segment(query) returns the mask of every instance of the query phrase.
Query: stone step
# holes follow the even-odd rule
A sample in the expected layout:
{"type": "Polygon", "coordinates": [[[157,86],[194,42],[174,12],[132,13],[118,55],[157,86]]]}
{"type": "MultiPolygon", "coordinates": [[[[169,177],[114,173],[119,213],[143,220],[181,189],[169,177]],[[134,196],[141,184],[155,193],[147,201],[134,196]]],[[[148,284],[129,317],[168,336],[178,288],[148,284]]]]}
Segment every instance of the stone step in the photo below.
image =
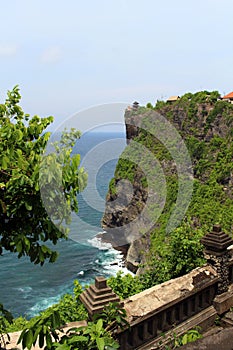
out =
{"type": "Polygon", "coordinates": [[[233,327],[233,311],[229,311],[231,312],[227,312],[221,320],[221,323],[224,325],[222,326],[229,327],[233,327]]]}

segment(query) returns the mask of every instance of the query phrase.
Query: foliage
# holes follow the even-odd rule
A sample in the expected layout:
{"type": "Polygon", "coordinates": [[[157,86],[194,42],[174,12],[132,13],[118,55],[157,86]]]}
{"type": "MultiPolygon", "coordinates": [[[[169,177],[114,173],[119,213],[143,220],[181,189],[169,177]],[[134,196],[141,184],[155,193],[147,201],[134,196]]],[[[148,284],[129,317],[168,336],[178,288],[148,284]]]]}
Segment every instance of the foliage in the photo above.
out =
{"type": "Polygon", "coordinates": [[[8,92],[8,96],[4,104],[0,104],[0,211],[1,229],[0,254],[3,249],[17,253],[19,257],[26,254],[34,264],[42,264],[47,260],[54,262],[57,256],[56,252],[52,250],[43,243],[50,240],[55,245],[60,238],[67,238],[67,229],[64,225],[70,222],[70,210],[78,211],[77,193],[85,187],[87,177],[83,169],[79,168],[80,156],[71,157],[72,146],[80,133],[74,130],[64,133],[59,144],[54,144],[55,152],[47,155],[44,154],[50,135],[45,129],[53,121],[53,117],[42,118],[35,116],[31,117],[23,111],[19,104],[21,97],[17,85],[13,90],[8,92]],[[41,191],[48,200],[45,207],[41,197],[41,191]]]}
{"type": "Polygon", "coordinates": [[[205,262],[203,255],[203,247],[200,242],[200,238],[203,236],[203,232],[199,229],[195,228],[188,222],[184,222],[179,227],[172,231],[166,242],[163,242],[153,247],[153,251],[154,255],[150,254],[150,262],[147,263],[147,269],[139,278],[142,290],[149,288],[155,285],[176,277],[182,276],[198,266],[202,266],[205,262]]]}
{"type": "Polygon", "coordinates": [[[29,320],[22,317],[17,318],[13,319],[11,323],[6,322],[6,332],[14,332],[19,331],[25,328],[29,327],[37,322],[40,317],[45,318],[49,316],[51,312],[55,311],[59,313],[61,324],[63,325],[70,322],[80,321],[88,318],[88,314],[83,304],[79,301],[79,296],[83,291],[82,287],[78,281],[79,280],[75,280],[74,285],[73,294],[65,294],[60,298],[59,302],[51,306],[45,310],[40,313],[40,315],[34,317],[29,320]]]}
{"type": "Polygon", "coordinates": [[[203,236],[203,232],[199,229],[194,229],[189,222],[184,222],[183,225],[177,228],[171,233],[169,245],[169,249],[170,253],[168,258],[170,266],[170,271],[172,278],[181,276],[189,272],[193,269],[198,266],[202,266],[205,262],[203,254],[204,248],[200,242],[201,237],[203,236]]]}
{"type": "Polygon", "coordinates": [[[23,329],[22,341],[24,345],[29,347],[33,338],[33,342],[36,341],[36,337],[41,337],[41,344],[42,342],[43,333],[45,336],[44,342],[47,342],[47,338],[50,345],[52,340],[47,334],[54,326],[54,329],[69,322],[77,321],[87,319],[88,315],[86,310],[83,304],[79,301],[79,296],[83,291],[81,286],[76,279],[74,282],[74,295],[68,294],[63,295],[58,303],[52,306],[41,312],[39,316],[36,316],[28,320],[22,317],[14,319],[8,311],[3,309],[0,303],[2,310],[2,314],[0,317],[0,331],[2,335],[1,338],[2,342],[7,337],[7,333],[12,332],[18,331],[23,329]],[[38,334],[42,334],[41,336],[38,334]]]}
{"type": "MultiPolygon", "coordinates": [[[[216,318],[214,322],[215,326],[220,326],[221,324],[221,317],[220,316],[216,316],[216,318]]],[[[232,311],[232,308],[230,308],[230,311],[232,311]]]]}
{"type": "Polygon", "coordinates": [[[118,272],[116,276],[108,278],[108,284],[120,298],[125,299],[153,286],[173,278],[181,276],[189,272],[197,266],[202,266],[205,262],[203,255],[203,247],[199,239],[204,235],[201,229],[193,227],[191,221],[185,221],[177,228],[172,232],[165,242],[154,239],[152,243],[155,244],[152,248],[150,254],[150,261],[147,262],[145,271],[139,276],[133,276],[129,274],[123,276],[122,272],[118,272]]]}
{"type": "Polygon", "coordinates": [[[10,338],[9,335],[7,333],[7,326],[13,322],[13,317],[10,312],[5,309],[4,308],[2,304],[0,304],[0,348],[4,347],[5,349],[6,345],[6,337],[9,342],[10,338]]]}
{"type": "Polygon", "coordinates": [[[88,322],[87,326],[76,328],[70,329],[67,334],[62,337],[59,343],[53,343],[53,349],[62,350],[73,350],[77,349],[82,350],[111,350],[118,349],[119,345],[112,337],[110,333],[106,331],[103,325],[103,320],[99,318],[97,322],[88,322]]]}
{"type": "MultiPolygon", "coordinates": [[[[166,103],[166,102],[161,100],[157,100],[156,104],[154,108],[155,109],[157,110],[164,107],[166,103]]],[[[152,108],[150,106],[147,108],[152,108]]],[[[147,105],[148,107],[148,104],[147,105]]]]}
{"type": "Polygon", "coordinates": [[[186,144],[188,148],[190,156],[194,159],[198,160],[204,157],[206,157],[205,156],[207,152],[206,145],[204,141],[201,141],[195,137],[191,135],[191,136],[187,138],[187,140],[186,144]]]}
{"type": "Polygon", "coordinates": [[[107,349],[111,350],[119,348],[119,344],[114,340],[113,336],[115,331],[118,327],[123,328],[128,325],[126,318],[126,312],[120,304],[116,302],[112,303],[109,303],[100,314],[96,314],[93,322],[88,322],[87,327],[74,328],[68,331],[68,333],[62,337],[59,343],[61,345],[55,344],[56,349],[65,349],[69,350],[78,349],[84,350],[89,349],[95,349],[102,350],[107,349]]]}
{"type": "Polygon", "coordinates": [[[197,326],[195,329],[191,329],[182,335],[178,336],[177,335],[176,333],[173,334],[172,345],[165,345],[164,349],[167,350],[171,350],[176,349],[191,342],[193,342],[203,337],[201,333],[200,332],[201,328],[197,326]]]}
{"type": "Polygon", "coordinates": [[[150,102],[146,104],[146,108],[153,109],[153,106],[150,102]]]}
{"type": "Polygon", "coordinates": [[[16,332],[21,330],[27,325],[29,321],[24,317],[20,316],[21,317],[14,318],[11,323],[7,322],[6,323],[6,328],[5,332],[9,333],[12,332],[16,332]]]}
{"type": "MultiPolygon", "coordinates": [[[[88,315],[86,310],[84,306],[79,299],[79,295],[83,292],[82,288],[77,279],[74,282],[75,287],[74,288],[74,294],[64,294],[61,298],[58,303],[53,305],[47,309],[41,312],[40,317],[45,317],[50,314],[49,313],[54,311],[58,312],[60,317],[61,323],[63,325],[69,322],[72,322],[81,320],[86,319],[88,315]]],[[[37,318],[38,316],[34,317],[37,318]]]]}
{"type": "Polygon", "coordinates": [[[23,330],[18,340],[18,344],[22,343],[22,348],[24,349],[26,348],[30,350],[33,344],[34,347],[39,338],[39,347],[42,348],[46,342],[46,349],[52,349],[53,338],[55,341],[59,339],[56,330],[62,325],[60,317],[59,312],[55,310],[50,310],[52,311],[47,312],[46,316],[42,316],[36,319],[23,329],[23,330]]]}
{"type": "Polygon", "coordinates": [[[126,318],[127,315],[125,310],[120,303],[116,302],[114,302],[107,305],[106,305],[101,313],[102,314],[97,314],[93,317],[95,321],[101,318],[103,320],[103,324],[105,328],[109,331],[110,330],[112,332],[119,327],[122,329],[126,326],[130,326],[126,318]]]}
{"type": "Polygon", "coordinates": [[[221,116],[224,111],[226,107],[226,102],[224,101],[218,101],[214,106],[214,107],[210,112],[206,120],[206,128],[210,128],[209,127],[214,120],[219,116],[221,116]]]}
{"type": "Polygon", "coordinates": [[[110,288],[122,299],[126,299],[128,297],[138,293],[142,291],[142,286],[139,281],[138,277],[134,276],[130,274],[123,275],[122,271],[118,271],[116,276],[113,276],[108,279],[107,283],[110,288]]]}
{"type": "MultiPolygon", "coordinates": [[[[62,324],[60,315],[58,310],[51,309],[36,319],[25,327],[20,336],[18,343],[22,343],[23,349],[27,348],[29,350],[39,340],[39,346],[42,347],[46,344],[45,349],[71,350],[76,349],[84,350],[88,349],[92,350],[102,350],[107,349],[111,350],[119,348],[119,344],[114,340],[113,335],[114,330],[116,330],[118,326],[123,327],[128,325],[126,318],[126,311],[117,303],[112,303],[105,308],[102,314],[96,315],[95,320],[87,323],[87,326],[79,327],[74,327],[68,330],[64,335],[59,337],[56,330],[60,328],[62,324]]],[[[63,332],[61,328],[59,332],[63,332]]]]}
{"type": "Polygon", "coordinates": [[[160,254],[162,255],[152,256],[151,257],[150,263],[148,263],[146,271],[140,276],[140,281],[142,286],[142,290],[144,290],[153,287],[153,286],[164,282],[172,278],[172,273],[169,262],[168,255],[167,256],[165,252],[160,254]]]}
{"type": "Polygon", "coordinates": [[[188,343],[196,341],[198,339],[202,338],[202,336],[199,331],[201,329],[195,328],[197,329],[192,329],[188,331],[183,335],[179,337],[175,337],[175,341],[174,348],[180,347],[187,344],[188,343]]]}

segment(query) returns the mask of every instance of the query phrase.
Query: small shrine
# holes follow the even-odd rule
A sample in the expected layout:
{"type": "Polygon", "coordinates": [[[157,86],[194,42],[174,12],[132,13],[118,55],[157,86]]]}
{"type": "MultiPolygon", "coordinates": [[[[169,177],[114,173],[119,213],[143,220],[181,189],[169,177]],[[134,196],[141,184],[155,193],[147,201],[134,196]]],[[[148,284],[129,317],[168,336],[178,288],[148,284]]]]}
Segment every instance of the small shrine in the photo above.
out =
{"type": "Polygon", "coordinates": [[[139,106],[139,104],[136,100],[132,105],[133,110],[137,110],[139,106]]]}
{"type": "Polygon", "coordinates": [[[206,259],[209,264],[211,264],[218,274],[219,280],[217,294],[221,294],[228,291],[228,287],[230,283],[229,278],[229,262],[230,256],[228,248],[233,244],[233,240],[229,236],[229,235],[223,232],[220,225],[214,225],[212,232],[208,233],[201,239],[201,243],[205,246],[204,254],[206,259]]]}
{"type": "Polygon", "coordinates": [[[233,240],[229,236],[229,235],[223,232],[220,225],[217,224],[213,226],[213,229],[211,233],[207,233],[201,240],[201,242],[204,246],[205,248],[205,253],[208,254],[218,256],[224,255],[226,253],[226,249],[231,245],[233,244],[233,240]]]}
{"type": "Polygon", "coordinates": [[[83,292],[80,296],[80,300],[84,305],[87,309],[89,316],[90,319],[93,319],[94,314],[101,313],[106,305],[107,305],[111,302],[120,302],[120,298],[113,292],[111,288],[107,286],[107,281],[104,277],[100,276],[99,276],[95,278],[95,284],[92,285],[83,292]]]}

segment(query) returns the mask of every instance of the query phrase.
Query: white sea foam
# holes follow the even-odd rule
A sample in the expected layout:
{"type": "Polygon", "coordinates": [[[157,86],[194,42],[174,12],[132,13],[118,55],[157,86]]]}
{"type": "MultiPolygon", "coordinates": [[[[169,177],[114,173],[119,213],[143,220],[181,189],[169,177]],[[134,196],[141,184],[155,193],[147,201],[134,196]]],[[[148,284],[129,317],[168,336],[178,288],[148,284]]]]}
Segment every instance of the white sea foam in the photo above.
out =
{"type": "Polygon", "coordinates": [[[27,316],[32,317],[39,314],[41,311],[46,309],[54,304],[56,304],[60,299],[62,295],[62,293],[55,296],[44,299],[42,299],[32,306],[27,313],[27,316]]]}
{"type": "MultiPolygon", "coordinates": [[[[93,262],[96,264],[96,268],[99,273],[107,277],[114,276],[116,275],[118,271],[122,271],[123,274],[132,273],[124,267],[123,254],[119,251],[115,250],[109,243],[102,242],[100,237],[94,237],[88,241],[89,244],[99,249],[100,252],[98,258],[93,262]]],[[[39,312],[58,302],[60,298],[64,293],[64,289],[62,293],[58,291],[58,294],[54,296],[45,298],[41,298],[28,310],[27,315],[29,317],[39,314],[39,312]]],[[[77,277],[82,285],[85,286],[90,283],[93,283],[94,276],[87,277],[88,275],[87,270],[81,270],[77,272],[77,277]]]]}
{"type": "Polygon", "coordinates": [[[88,240],[88,243],[92,245],[92,246],[97,248],[101,250],[106,250],[113,249],[111,244],[109,243],[103,242],[100,237],[96,236],[93,238],[88,240]]]}
{"type": "Polygon", "coordinates": [[[105,273],[109,275],[114,276],[116,275],[118,271],[120,271],[124,274],[130,274],[135,275],[127,269],[124,265],[124,258],[123,253],[113,248],[111,244],[101,241],[101,237],[95,236],[95,237],[89,240],[88,239],[88,243],[97,248],[100,250],[104,251],[104,258],[102,262],[99,259],[95,261],[97,264],[101,265],[101,266],[105,273]]]}

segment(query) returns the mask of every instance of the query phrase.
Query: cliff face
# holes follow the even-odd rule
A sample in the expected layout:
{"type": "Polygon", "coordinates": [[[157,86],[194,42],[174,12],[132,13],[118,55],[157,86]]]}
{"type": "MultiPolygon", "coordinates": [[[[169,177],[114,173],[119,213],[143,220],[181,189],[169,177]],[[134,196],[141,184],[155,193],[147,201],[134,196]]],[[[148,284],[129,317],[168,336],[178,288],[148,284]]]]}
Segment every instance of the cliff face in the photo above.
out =
{"type": "MultiPolygon", "coordinates": [[[[232,162],[233,149],[232,145],[233,125],[233,105],[228,102],[218,100],[218,93],[201,92],[194,94],[186,94],[179,100],[172,104],[160,102],[153,108],[140,107],[136,110],[125,110],[125,117],[127,141],[128,145],[118,161],[114,177],[109,186],[109,191],[106,198],[106,209],[102,221],[102,227],[107,232],[103,236],[104,240],[112,243],[115,248],[123,250],[126,255],[126,266],[135,272],[139,264],[144,263],[148,260],[150,248],[150,239],[158,229],[162,232],[166,232],[171,217],[174,213],[174,208],[179,204],[171,225],[171,230],[178,226],[187,214],[192,218],[193,225],[203,226],[205,220],[210,224],[219,221],[228,231],[231,220],[217,218],[214,211],[205,215],[201,213],[201,207],[196,209],[198,198],[203,195],[197,191],[204,191],[204,185],[211,186],[210,179],[218,185],[222,202],[232,200],[233,170],[232,162]],[[183,187],[182,198],[177,199],[183,187]]],[[[202,206],[208,205],[208,197],[205,202],[202,206]]]]}

